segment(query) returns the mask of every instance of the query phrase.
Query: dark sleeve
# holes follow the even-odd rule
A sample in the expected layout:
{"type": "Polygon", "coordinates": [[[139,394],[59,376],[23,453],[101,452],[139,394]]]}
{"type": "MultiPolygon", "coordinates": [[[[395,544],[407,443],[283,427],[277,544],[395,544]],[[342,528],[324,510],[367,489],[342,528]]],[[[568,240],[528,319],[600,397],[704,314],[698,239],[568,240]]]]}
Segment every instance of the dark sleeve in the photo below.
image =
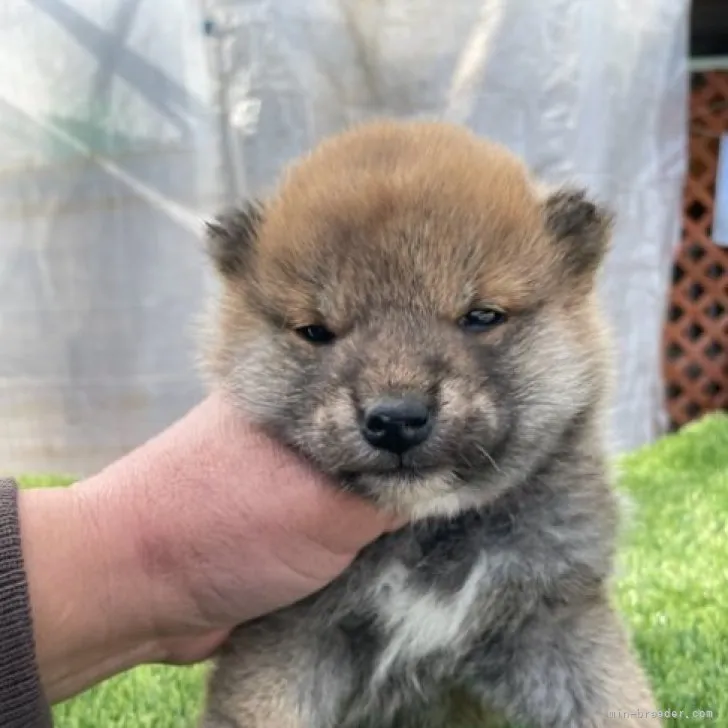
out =
{"type": "Polygon", "coordinates": [[[5,728],[48,728],[52,726],[51,712],[43,694],[36,665],[33,633],[27,583],[20,545],[17,487],[14,481],[0,479],[0,727],[5,728]]]}

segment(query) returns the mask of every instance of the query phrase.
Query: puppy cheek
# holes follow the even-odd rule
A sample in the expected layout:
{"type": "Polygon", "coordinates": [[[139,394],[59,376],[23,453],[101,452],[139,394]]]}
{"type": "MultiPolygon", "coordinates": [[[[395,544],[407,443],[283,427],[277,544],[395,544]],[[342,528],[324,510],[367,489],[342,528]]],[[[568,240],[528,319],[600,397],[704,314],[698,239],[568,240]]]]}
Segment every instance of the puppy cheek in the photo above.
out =
{"type": "Polygon", "coordinates": [[[326,470],[335,471],[339,468],[353,467],[367,458],[368,450],[359,430],[355,405],[346,391],[335,391],[324,397],[321,402],[315,405],[310,414],[301,425],[297,434],[299,447],[309,454],[326,470]]]}
{"type": "Polygon", "coordinates": [[[337,390],[326,397],[323,402],[314,408],[311,420],[314,431],[326,432],[335,431],[345,432],[356,427],[356,411],[350,396],[342,390],[337,390]]]}
{"type": "Polygon", "coordinates": [[[258,424],[273,427],[279,429],[289,423],[295,422],[301,393],[295,384],[299,376],[299,367],[289,358],[284,350],[268,337],[260,337],[254,341],[244,342],[238,345],[235,355],[235,364],[228,379],[227,387],[246,414],[258,424]]]}
{"type": "Polygon", "coordinates": [[[497,431],[499,421],[497,407],[493,398],[487,390],[478,388],[465,382],[450,381],[443,383],[441,388],[440,411],[439,419],[445,435],[450,431],[455,435],[464,429],[475,427],[479,430],[497,431]]]}

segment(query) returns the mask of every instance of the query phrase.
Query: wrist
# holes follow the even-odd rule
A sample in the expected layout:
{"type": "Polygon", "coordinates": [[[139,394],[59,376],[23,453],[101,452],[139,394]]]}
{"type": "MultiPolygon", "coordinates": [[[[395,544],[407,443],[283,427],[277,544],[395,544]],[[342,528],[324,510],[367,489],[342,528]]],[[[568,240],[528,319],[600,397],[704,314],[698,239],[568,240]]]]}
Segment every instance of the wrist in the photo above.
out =
{"type": "Polygon", "coordinates": [[[68,488],[21,491],[19,503],[22,544],[32,612],[38,669],[45,694],[51,702],[58,702],[110,676],[142,662],[160,660],[159,647],[152,635],[144,605],[149,591],[136,562],[134,524],[114,498],[113,489],[104,486],[102,475],[68,488]]]}

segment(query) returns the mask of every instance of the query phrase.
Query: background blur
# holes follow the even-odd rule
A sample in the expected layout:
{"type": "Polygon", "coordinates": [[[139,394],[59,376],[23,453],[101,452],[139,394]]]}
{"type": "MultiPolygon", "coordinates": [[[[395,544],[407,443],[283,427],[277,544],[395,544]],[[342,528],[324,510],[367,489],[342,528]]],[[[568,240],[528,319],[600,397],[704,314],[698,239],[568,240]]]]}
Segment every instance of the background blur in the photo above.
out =
{"type": "MultiPolygon", "coordinates": [[[[700,333],[685,343],[677,332],[667,370],[665,325],[683,318],[681,332],[705,311],[697,298],[674,314],[675,258],[699,237],[709,259],[726,251],[709,248],[713,192],[701,189],[701,206],[689,232],[683,226],[690,108],[690,0],[305,0],[164,0],[5,0],[0,9],[0,463],[7,474],[48,471],[82,475],[100,467],[166,426],[202,395],[194,365],[193,322],[210,281],[200,246],[201,220],[227,202],[251,194],[265,194],[285,164],[324,137],[368,116],[433,117],[460,122],[511,147],[547,180],[580,182],[619,211],[616,237],[601,286],[619,346],[619,373],[612,428],[615,450],[627,450],[653,440],[693,409],[728,406],[728,324],[723,313],[713,318],[719,355],[698,373],[719,388],[708,399],[691,399],[680,381],[712,323],[699,323],[700,333]]],[[[714,183],[719,128],[710,114],[704,121],[704,187],[714,183]]],[[[701,276],[703,292],[727,290],[725,267],[713,278],[686,259],[680,285],[691,286],[701,276]]],[[[710,106],[723,77],[703,73],[703,106],[710,106]]],[[[701,69],[710,71],[721,62],[706,60],[701,69]]]]}

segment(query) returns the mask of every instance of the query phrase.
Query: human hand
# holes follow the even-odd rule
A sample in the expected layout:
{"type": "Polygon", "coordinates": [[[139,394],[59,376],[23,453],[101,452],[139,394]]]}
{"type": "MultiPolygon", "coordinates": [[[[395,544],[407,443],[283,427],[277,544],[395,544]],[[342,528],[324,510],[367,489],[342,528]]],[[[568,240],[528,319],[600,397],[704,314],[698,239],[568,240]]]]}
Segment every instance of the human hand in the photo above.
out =
{"type": "Polygon", "coordinates": [[[387,530],[400,525],[365,502],[334,487],[297,456],[248,424],[220,393],[216,392],[155,438],[96,475],[67,489],[23,491],[20,502],[24,552],[34,619],[38,661],[42,681],[51,702],[68,697],[109,676],[143,662],[189,663],[207,658],[233,627],[247,620],[292,603],[324,587],[349,565],[360,549],[387,530]]]}
{"type": "Polygon", "coordinates": [[[320,589],[343,571],[363,546],[398,524],[359,498],[336,489],[307,463],[247,423],[219,393],[215,393],[123,465],[143,472],[148,468],[147,477],[129,478],[130,487],[139,506],[140,560],[152,584],[156,586],[157,633],[166,639],[172,661],[194,661],[199,659],[237,624],[292,603],[320,589]]]}

